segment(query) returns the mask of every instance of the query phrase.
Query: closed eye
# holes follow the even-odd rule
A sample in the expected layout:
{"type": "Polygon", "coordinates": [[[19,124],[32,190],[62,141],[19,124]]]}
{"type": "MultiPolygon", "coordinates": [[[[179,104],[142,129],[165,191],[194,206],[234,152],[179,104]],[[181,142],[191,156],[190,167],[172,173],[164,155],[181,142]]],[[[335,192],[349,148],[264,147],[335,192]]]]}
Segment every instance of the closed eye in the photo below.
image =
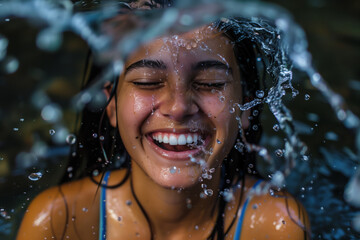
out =
{"type": "Polygon", "coordinates": [[[132,84],[140,88],[145,89],[154,89],[162,87],[164,83],[161,81],[133,81],[132,84]]]}
{"type": "Polygon", "coordinates": [[[194,82],[193,84],[196,90],[197,89],[201,90],[201,89],[205,90],[220,89],[224,88],[224,87],[226,84],[226,82],[216,82],[212,83],[204,82],[194,82]]]}

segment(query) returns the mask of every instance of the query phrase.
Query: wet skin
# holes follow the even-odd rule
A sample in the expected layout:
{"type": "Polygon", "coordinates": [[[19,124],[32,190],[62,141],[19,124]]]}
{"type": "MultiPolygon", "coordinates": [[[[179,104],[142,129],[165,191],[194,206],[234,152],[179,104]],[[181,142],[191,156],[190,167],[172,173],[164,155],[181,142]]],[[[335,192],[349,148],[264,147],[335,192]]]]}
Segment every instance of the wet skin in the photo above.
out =
{"type": "MultiPolygon", "coordinates": [[[[116,101],[112,100],[106,110],[111,124],[118,129],[125,146],[131,157],[132,167],[131,176],[121,187],[107,190],[107,239],[150,239],[150,231],[148,223],[133,195],[131,189],[132,184],[134,193],[149,217],[155,239],[206,239],[214,227],[218,211],[218,194],[221,163],[233,146],[239,129],[236,116],[241,116],[243,129],[248,127],[248,113],[236,110],[234,114],[229,111],[234,103],[241,103],[241,80],[232,45],[222,34],[207,26],[182,35],[157,39],[141,47],[127,59],[124,72],[120,75],[116,101]],[[202,183],[214,191],[213,195],[205,198],[200,197],[202,183]],[[208,170],[212,169],[212,180],[198,181],[203,169],[208,170]],[[191,161],[189,153],[198,160],[202,159],[205,164],[200,165],[191,161]],[[164,143],[165,135],[170,141],[177,140],[176,144],[164,143]],[[183,138],[189,138],[190,145],[182,144],[183,138]],[[194,141],[199,137],[204,141],[194,141]],[[177,171],[170,172],[175,166],[177,171]]],[[[72,239],[98,239],[99,200],[96,185],[86,178],[47,190],[36,198],[28,209],[18,235],[19,240],[33,236],[37,239],[50,238],[55,235],[59,239],[63,232],[72,239]],[[65,227],[66,219],[69,224],[65,227]]],[[[284,192],[279,192],[279,198],[267,194],[254,197],[250,203],[245,217],[241,239],[304,239],[304,233],[298,225],[308,224],[306,214],[293,198],[284,192]]],[[[240,199],[242,187],[246,196],[248,190],[257,180],[246,176],[246,185],[234,188],[234,198],[225,206],[225,229],[229,229],[232,219],[238,215],[237,206],[243,204],[244,198],[240,199]]],[[[124,169],[111,172],[109,186],[118,183],[124,176],[124,169]]],[[[236,222],[225,239],[232,239],[236,227],[236,222]]]]}

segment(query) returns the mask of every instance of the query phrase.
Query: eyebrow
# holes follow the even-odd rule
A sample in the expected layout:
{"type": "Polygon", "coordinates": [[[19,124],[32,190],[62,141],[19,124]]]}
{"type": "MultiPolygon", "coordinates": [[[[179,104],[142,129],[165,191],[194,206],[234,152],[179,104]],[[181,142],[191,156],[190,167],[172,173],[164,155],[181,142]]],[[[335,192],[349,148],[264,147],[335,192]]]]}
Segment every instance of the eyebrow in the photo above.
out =
{"type": "Polygon", "coordinates": [[[224,63],[220,61],[214,60],[205,60],[207,61],[202,61],[197,63],[197,64],[192,67],[193,70],[198,71],[204,70],[211,69],[227,70],[228,71],[232,74],[232,69],[229,65],[224,63]]]}
{"type": "Polygon", "coordinates": [[[125,71],[125,75],[130,71],[140,68],[145,68],[158,69],[163,70],[167,68],[164,62],[160,60],[155,60],[143,59],[141,60],[136,62],[128,66],[125,71]]]}

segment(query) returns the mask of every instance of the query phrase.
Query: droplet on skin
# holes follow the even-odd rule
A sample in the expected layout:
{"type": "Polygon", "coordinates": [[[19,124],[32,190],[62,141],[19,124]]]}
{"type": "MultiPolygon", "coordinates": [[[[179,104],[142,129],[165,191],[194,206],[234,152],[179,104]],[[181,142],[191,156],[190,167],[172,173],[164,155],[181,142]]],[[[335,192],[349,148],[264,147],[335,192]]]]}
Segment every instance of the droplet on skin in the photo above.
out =
{"type": "Polygon", "coordinates": [[[132,201],[130,200],[126,200],[126,205],[128,206],[132,205],[132,201]]]}
{"type": "Polygon", "coordinates": [[[278,130],[279,132],[280,128],[279,124],[276,124],[273,126],[273,130],[277,132],[278,130]]]}
{"type": "Polygon", "coordinates": [[[176,166],[172,166],[171,168],[170,166],[170,172],[171,174],[175,174],[177,169],[176,166]]]}
{"type": "Polygon", "coordinates": [[[42,174],[41,172],[34,172],[36,173],[32,173],[27,177],[32,181],[38,181],[40,178],[41,180],[42,174]]]}
{"type": "Polygon", "coordinates": [[[206,194],[208,196],[212,196],[213,194],[213,190],[211,189],[204,189],[204,194],[206,194]]]}
{"type": "Polygon", "coordinates": [[[305,94],[304,98],[307,102],[310,98],[310,95],[309,94],[305,94]]]}

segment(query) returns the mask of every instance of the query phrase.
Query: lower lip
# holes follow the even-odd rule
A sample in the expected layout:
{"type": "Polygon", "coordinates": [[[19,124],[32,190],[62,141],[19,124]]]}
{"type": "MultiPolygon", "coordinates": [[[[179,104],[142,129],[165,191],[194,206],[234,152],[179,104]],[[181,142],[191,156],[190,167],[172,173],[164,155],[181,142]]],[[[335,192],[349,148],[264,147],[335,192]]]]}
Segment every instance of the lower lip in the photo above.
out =
{"type": "Polygon", "coordinates": [[[190,160],[190,156],[195,157],[203,152],[203,149],[206,149],[206,147],[210,141],[210,136],[208,135],[205,140],[203,145],[199,146],[199,148],[197,148],[185,151],[178,152],[172,151],[170,151],[163,149],[157,145],[155,143],[151,136],[147,136],[146,138],[152,148],[159,154],[165,158],[169,159],[170,160],[185,161],[190,160]]]}

